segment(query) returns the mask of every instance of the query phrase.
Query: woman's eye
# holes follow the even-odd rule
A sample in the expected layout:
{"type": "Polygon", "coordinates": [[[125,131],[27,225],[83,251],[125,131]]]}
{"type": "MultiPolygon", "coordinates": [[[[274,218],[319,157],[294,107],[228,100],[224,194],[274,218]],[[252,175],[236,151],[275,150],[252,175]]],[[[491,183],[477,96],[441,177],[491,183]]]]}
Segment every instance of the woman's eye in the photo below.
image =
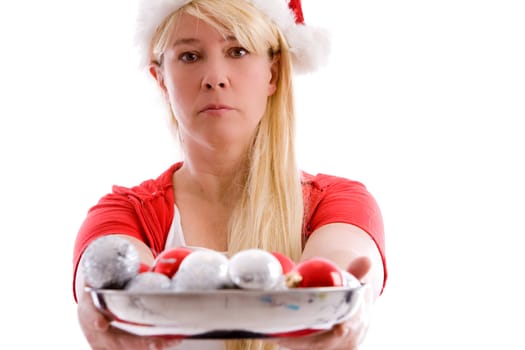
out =
{"type": "Polygon", "coordinates": [[[190,52],[185,52],[180,55],[179,58],[181,61],[189,63],[197,61],[198,57],[198,55],[194,53],[190,52]]]}
{"type": "Polygon", "coordinates": [[[229,51],[230,56],[235,57],[235,58],[242,57],[248,54],[248,51],[245,49],[241,47],[233,47],[235,48],[231,48],[229,51]]]}

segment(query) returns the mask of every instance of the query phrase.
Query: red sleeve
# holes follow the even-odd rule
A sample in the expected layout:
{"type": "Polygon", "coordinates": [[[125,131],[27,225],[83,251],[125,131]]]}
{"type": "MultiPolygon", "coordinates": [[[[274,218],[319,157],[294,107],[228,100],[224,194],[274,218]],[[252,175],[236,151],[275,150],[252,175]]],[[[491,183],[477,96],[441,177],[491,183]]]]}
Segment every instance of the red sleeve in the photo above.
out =
{"type": "Polygon", "coordinates": [[[164,241],[170,226],[174,207],[169,205],[169,198],[161,194],[145,200],[131,195],[112,193],[101,198],[99,202],[89,210],[86,218],[81,226],[75,241],[73,256],[73,265],[74,269],[73,284],[75,280],[77,268],[82,254],[92,240],[108,234],[125,234],[138,239],[150,247],[154,256],[163,250],[164,241]]]}
{"type": "Polygon", "coordinates": [[[125,197],[111,193],[100,199],[98,203],[89,210],[86,218],[82,224],[77,235],[74,247],[73,256],[73,260],[74,272],[73,281],[75,281],[77,268],[82,254],[89,244],[95,239],[108,234],[127,234],[140,240],[144,241],[141,227],[135,210],[130,202],[125,197]]]}
{"type": "Polygon", "coordinates": [[[357,226],[369,234],[377,246],[383,262],[385,273],[384,279],[386,283],[386,269],[385,246],[384,227],[381,212],[375,199],[362,183],[342,178],[326,175],[318,175],[314,177],[311,177],[311,181],[305,194],[305,198],[307,202],[306,235],[309,235],[318,228],[324,225],[332,223],[345,223],[357,226]]]}
{"type": "Polygon", "coordinates": [[[91,241],[99,237],[110,234],[125,234],[133,237],[143,242],[151,249],[154,257],[163,250],[166,237],[173,217],[174,207],[174,201],[172,183],[172,174],[183,164],[179,162],[174,164],[156,179],[145,181],[138,186],[131,188],[127,188],[119,186],[114,186],[113,191],[100,199],[98,203],[89,210],[86,218],[82,224],[76,238],[73,254],[73,292],[78,264],[83,253],[91,241]]]}

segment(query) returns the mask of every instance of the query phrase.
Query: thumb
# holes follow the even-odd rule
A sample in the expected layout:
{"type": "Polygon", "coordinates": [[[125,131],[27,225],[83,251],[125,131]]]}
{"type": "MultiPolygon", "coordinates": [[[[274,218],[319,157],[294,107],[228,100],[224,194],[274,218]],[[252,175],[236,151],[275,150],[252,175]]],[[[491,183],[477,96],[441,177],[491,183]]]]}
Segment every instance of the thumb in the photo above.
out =
{"type": "Polygon", "coordinates": [[[371,267],[371,261],[368,257],[364,256],[362,256],[353,260],[349,265],[347,269],[347,271],[358,279],[360,280],[370,271],[371,267]]]}
{"type": "Polygon", "coordinates": [[[110,326],[110,322],[105,316],[100,313],[97,313],[93,321],[93,323],[96,329],[100,331],[107,331],[110,326]]]}
{"type": "Polygon", "coordinates": [[[95,306],[92,298],[90,294],[85,290],[80,297],[78,312],[81,323],[88,324],[93,328],[99,331],[105,331],[110,327],[110,322],[95,306]]]}

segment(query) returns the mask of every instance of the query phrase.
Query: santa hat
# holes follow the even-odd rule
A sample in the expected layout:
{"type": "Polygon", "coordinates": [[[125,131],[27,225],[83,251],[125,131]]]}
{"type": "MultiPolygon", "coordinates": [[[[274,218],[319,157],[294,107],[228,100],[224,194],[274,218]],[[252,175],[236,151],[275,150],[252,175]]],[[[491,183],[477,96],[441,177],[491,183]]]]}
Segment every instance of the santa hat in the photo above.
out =
{"type": "MultiPolygon", "coordinates": [[[[283,32],[291,51],[294,71],[298,73],[306,73],[315,71],[319,66],[323,64],[328,56],[330,48],[330,42],[328,32],[322,28],[310,26],[305,24],[300,0],[246,0],[271,18],[283,32]]],[[[139,0],[136,40],[139,51],[142,67],[147,67],[150,62],[149,51],[150,43],[158,27],[166,17],[183,6],[191,2],[193,0],[139,0]]]]}

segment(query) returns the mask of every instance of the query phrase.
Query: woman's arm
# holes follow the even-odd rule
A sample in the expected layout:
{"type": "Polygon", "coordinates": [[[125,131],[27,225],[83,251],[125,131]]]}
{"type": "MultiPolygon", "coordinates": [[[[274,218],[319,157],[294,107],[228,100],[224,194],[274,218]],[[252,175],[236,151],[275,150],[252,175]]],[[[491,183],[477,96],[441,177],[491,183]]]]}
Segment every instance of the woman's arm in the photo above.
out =
{"type": "Polygon", "coordinates": [[[353,274],[362,282],[366,283],[371,287],[365,295],[356,312],[350,320],[336,325],[330,330],[309,336],[277,339],[272,341],[290,350],[313,349],[338,350],[357,350],[366,335],[370,319],[370,308],[374,301],[381,293],[384,282],[384,269],[382,259],[376,244],[369,234],[356,226],[350,224],[334,223],[321,226],[312,233],[308,239],[301,258],[303,260],[315,257],[323,257],[335,262],[341,268],[353,274]]]}
{"type": "Polygon", "coordinates": [[[320,227],[310,235],[305,245],[301,259],[304,260],[314,257],[323,257],[333,261],[341,268],[345,270],[358,258],[365,257],[369,259],[370,263],[370,269],[366,275],[360,279],[371,286],[374,301],[381,293],[384,282],[384,268],[381,256],[377,245],[368,233],[356,226],[348,224],[338,223],[332,223],[320,227]]]}

